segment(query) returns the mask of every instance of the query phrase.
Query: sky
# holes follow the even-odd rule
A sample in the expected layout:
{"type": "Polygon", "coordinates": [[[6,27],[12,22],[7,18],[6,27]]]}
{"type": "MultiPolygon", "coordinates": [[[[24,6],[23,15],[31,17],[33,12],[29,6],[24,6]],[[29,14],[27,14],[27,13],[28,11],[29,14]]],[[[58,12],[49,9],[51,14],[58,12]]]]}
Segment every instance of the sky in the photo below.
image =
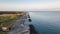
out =
{"type": "Polygon", "coordinates": [[[60,11],[60,0],[0,0],[0,11],[60,11]]]}

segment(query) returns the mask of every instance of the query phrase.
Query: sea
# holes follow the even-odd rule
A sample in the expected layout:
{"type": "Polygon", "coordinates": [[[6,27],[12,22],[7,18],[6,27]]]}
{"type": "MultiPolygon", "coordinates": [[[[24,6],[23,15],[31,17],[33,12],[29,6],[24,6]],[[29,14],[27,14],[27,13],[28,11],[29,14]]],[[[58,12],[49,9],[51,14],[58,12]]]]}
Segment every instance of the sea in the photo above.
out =
{"type": "Polygon", "coordinates": [[[30,19],[31,17],[32,22],[28,22],[28,21],[24,23],[27,25],[31,24],[34,25],[36,32],[36,34],[60,34],[60,12],[58,11],[32,11],[30,12],[29,10],[30,19]]]}

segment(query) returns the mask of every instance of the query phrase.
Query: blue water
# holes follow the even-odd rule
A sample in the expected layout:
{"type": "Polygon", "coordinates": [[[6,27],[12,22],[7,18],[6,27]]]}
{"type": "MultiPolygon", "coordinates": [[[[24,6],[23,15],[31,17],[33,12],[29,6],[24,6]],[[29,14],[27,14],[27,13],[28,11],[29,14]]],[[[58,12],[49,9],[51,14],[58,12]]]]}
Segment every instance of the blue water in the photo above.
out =
{"type": "Polygon", "coordinates": [[[42,11],[44,12],[39,12],[35,11],[37,12],[29,12],[30,16],[32,20],[32,22],[27,22],[24,24],[33,24],[37,33],[38,34],[60,34],[60,12],[55,11],[57,12],[50,11],[52,12],[42,11]]]}

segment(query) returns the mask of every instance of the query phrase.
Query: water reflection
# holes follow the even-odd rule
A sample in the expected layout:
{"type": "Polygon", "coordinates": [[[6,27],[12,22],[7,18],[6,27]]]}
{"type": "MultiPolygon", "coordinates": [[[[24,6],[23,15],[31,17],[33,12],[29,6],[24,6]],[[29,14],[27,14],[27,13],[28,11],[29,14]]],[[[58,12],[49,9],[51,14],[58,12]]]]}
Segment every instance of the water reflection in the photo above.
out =
{"type": "Polygon", "coordinates": [[[49,12],[45,11],[46,12],[29,12],[30,14],[30,18],[31,16],[32,22],[30,23],[26,22],[26,24],[33,24],[34,25],[37,32],[37,34],[60,34],[60,12],[55,11],[57,12],[51,12],[53,11],[49,12]]]}

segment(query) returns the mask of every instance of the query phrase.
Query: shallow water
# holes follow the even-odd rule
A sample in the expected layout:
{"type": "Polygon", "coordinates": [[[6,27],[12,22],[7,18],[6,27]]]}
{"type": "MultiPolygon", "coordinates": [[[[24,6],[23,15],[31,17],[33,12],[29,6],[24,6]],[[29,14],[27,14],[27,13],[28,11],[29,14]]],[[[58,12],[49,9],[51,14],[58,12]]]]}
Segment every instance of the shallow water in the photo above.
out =
{"type": "Polygon", "coordinates": [[[35,11],[37,12],[29,12],[30,16],[32,20],[32,22],[27,22],[24,24],[33,24],[35,27],[37,34],[60,34],[60,12],[56,12],[58,11],[54,12],[50,11],[52,12],[43,11],[45,12],[39,12],[35,11]]]}

